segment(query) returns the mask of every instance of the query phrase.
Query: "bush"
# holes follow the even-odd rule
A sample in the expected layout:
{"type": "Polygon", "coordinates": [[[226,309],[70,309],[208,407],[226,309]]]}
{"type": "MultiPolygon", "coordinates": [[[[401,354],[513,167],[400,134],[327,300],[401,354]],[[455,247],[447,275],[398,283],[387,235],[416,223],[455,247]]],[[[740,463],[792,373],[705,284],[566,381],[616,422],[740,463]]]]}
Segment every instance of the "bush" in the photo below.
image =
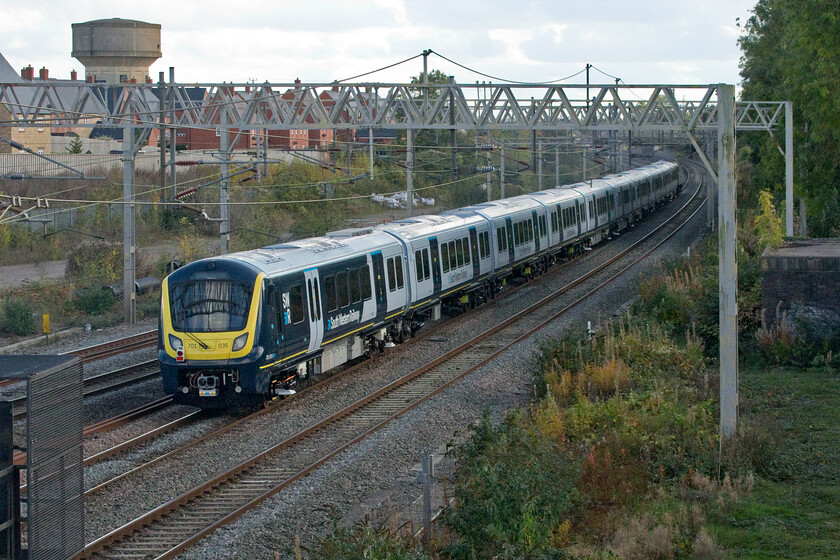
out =
{"type": "Polygon", "coordinates": [[[333,560],[356,559],[421,560],[431,558],[421,550],[416,548],[410,535],[404,535],[384,527],[373,527],[367,519],[354,528],[349,528],[340,524],[337,516],[334,512],[332,516],[333,527],[331,533],[319,541],[309,557],[315,560],[333,560]]]}
{"type": "Polygon", "coordinates": [[[78,291],[74,303],[75,307],[86,314],[93,315],[101,314],[106,312],[113,306],[117,299],[112,290],[93,287],[88,287],[78,291]]]}
{"type": "Polygon", "coordinates": [[[565,545],[576,501],[574,489],[577,467],[565,454],[556,441],[557,432],[550,429],[550,435],[543,435],[520,414],[514,414],[498,427],[492,425],[488,414],[473,430],[470,440],[458,450],[455,492],[458,506],[449,512],[449,524],[461,537],[461,542],[449,549],[453,558],[488,558],[497,554],[499,558],[529,558],[558,556],[565,545]]]}
{"type": "Polygon", "coordinates": [[[4,300],[5,301],[0,312],[0,319],[2,322],[2,331],[20,336],[31,334],[35,332],[35,323],[33,319],[33,309],[31,305],[27,300],[14,298],[4,300]]]}

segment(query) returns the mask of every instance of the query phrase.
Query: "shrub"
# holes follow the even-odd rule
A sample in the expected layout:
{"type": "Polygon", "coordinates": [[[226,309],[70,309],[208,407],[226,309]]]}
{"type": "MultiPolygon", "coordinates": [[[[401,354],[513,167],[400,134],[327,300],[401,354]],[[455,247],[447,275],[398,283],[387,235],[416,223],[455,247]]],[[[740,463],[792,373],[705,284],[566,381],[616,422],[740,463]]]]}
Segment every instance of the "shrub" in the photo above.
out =
{"type": "Polygon", "coordinates": [[[531,426],[521,414],[514,414],[498,427],[492,425],[486,413],[483,420],[473,428],[469,441],[456,451],[458,468],[455,477],[455,494],[458,506],[449,512],[449,524],[461,538],[461,542],[451,547],[450,552],[453,558],[486,558],[497,555],[501,558],[528,558],[560,554],[557,549],[568,536],[568,522],[573,513],[576,499],[573,487],[577,468],[568,458],[554,438],[545,436],[531,426]]]}
{"type": "Polygon", "coordinates": [[[98,288],[94,286],[79,290],[74,301],[76,308],[85,313],[91,315],[96,315],[104,313],[113,306],[117,299],[112,290],[98,288]]]}
{"type": "Polygon", "coordinates": [[[27,300],[15,298],[10,298],[5,300],[2,307],[2,331],[21,336],[31,334],[35,332],[35,323],[33,319],[33,310],[32,306],[27,300]]]}
{"type": "Polygon", "coordinates": [[[353,558],[364,559],[413,560],[424,560],[430,557],[426,553],[416,547],[410,535],[401,534],[396,531],[383,527],[373,527],[368,519],[352,528],[340,524],[337,515],[333,514],[333,527],[330,534],[320,540],[308,556],[314,560],[341,560],[353,558]]]}

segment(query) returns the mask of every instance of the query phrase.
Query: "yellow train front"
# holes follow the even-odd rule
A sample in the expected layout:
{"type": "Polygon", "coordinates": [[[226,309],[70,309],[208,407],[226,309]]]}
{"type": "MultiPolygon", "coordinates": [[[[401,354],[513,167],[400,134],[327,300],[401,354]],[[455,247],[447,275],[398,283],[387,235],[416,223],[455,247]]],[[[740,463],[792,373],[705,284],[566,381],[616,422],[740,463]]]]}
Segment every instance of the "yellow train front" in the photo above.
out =
{"type": "Polygon", "coordinates": [[[276,347],[275,342],[266,339],[276,332],[276,315],[271,303],[263,293],[263,273],[251,266],[234,260],[206,259],[178,269],[165,279],[162,288],[158,355],[165,393],[174,395],[176,402],[201,406],[226,408],[235,403],[242,404],[261,402],[270,391],[270,376],[260,374],[260,364],[266,361],[266,348],[276,347]]]}

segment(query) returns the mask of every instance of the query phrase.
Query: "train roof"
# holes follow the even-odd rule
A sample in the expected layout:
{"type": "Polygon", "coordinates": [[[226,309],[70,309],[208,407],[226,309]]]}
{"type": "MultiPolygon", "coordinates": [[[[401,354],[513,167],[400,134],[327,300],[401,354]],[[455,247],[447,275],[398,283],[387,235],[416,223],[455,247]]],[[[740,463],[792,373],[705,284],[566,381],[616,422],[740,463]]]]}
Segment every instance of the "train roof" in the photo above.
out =
{"type": "Polygon", "coordinates": [[[464,217],[471,216],[478,214],[491,218],[506,216],[511,212],[522,211],[527,211],[542,208],[542,204],[528,195],[520,195],[515,197],[481,203],[459,209],[446,211],[442,214],[451,214],[464,217]]]}
{"type": "Polygon", "coordinates": [[[428,237],[454,229],[477,225],[483,221],[480,217],[473,214],[461,214],[456,211],[451,211],[436,215],[423,215],[399,220],[377,226],[377,230],[386,231],[409,240],[419,238],[428,237]]]}
{"type": "Polygon", "coordinates": [[[296,241],[268,246],[253,250],[229,254],[218,258],[235,260],[269,274],[301,270],[327,262],[358,256],[362,254],[379,250],[398,243],[394,238],[384,232],[372,231],[349,237],[322,237],[301,239],[296,241]]]}

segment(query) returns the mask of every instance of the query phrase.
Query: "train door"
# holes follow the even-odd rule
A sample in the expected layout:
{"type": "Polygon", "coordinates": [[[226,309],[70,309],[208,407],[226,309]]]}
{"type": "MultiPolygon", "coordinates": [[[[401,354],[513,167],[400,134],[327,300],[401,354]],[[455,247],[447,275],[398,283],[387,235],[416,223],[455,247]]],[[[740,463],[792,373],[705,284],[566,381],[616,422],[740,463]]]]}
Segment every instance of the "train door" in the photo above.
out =
{"type": "Polygon", "coordinates": [[[323,340],[323,323],[318,268],[313,268],[304,271],[306,290],[307,308],[308,306],[310,321],[310,337],[308,351],[313,352],[317,351],[320,347],[323,340]]]}
{"type": "Polygon", "coordinates": [[[505,217],[505,228],[508,240],[509,264],[513,264],[515,260],[515,247],[514,240],[512,219],[509,217],[505,217]]]}
{"type": "Polygon", "coordinates": [[[581,235],[583,232],[583,219],[585,216],[585,196],[584,199],[584,203],[581,203],[580,200],[575,199],[575,210],[577,221],[577,236],[581,235]],[[583,207],[584,211],[581,211],[583,207]]]}
{"type": "Polygon", "coordinates": [[[303,273],[297,273],[280,279],[280,292],[282,320],[280,330],[282,352],[284,357],[294,355],[306,350],[311,332],[307,319],[305,297],[305,281],[303,273]]]}
{"type": "Polygon", "coordinates": [[[472,255],[473,275],[473,279],[477,279],[480,275],[480,268],[478,242],[476,227],[470,227],[468,231],[469,231],[470,244],[472,255]]]}
{"type": "Polygon", "coordinates": [[[374,276],[374,294],[376,302],[376,313],[378,317],[383,317],[387,311],[387,299],[385,283],[384,261],[381,250],[371,254],[374,276]]]}
{"type": "Polygon", "coordinates": [[[433,284],[433,294],[440,294],[442,285],[438,241],[436,237],[431,237],[429,240],[431,257],[433,284]]]}
{"type": "Polygon", "coordinates": [[[532,210],[533,228],[534,234],[535,248],[537,255],[540,251],[540,239],[541,231],[539,226],[540,224],[537,212],[538,211],[532,210]]]}
{"type": "Polygon", "coordinates": [[[562,243],[565,239],[565,229],[563,221],[563,213],[562,209],[561,204],[557,204],[556,207],[557,219],[559,238],[559,242],[562,243]]]}
{"type": "MultiPolygon", "coordinates": [[[[269,354],[273,352],[276,356],[280,356],[284,355],[285,345],[285,341],[282,336],[283,314],[279,286],[270,281],[265,281],[264,300],[264,318],[268,339],[267,350],[269,354]]],[[[269,360],[273,358],[267,357],[269,360]]]]}

